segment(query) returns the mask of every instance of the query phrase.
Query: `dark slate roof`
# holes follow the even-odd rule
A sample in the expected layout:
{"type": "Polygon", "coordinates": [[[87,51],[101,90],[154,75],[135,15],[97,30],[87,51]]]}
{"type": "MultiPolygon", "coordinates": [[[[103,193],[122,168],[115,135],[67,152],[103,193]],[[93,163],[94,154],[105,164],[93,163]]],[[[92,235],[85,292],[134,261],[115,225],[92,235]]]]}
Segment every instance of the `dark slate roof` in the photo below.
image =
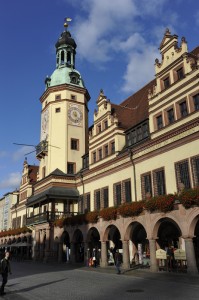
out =
{"type": "Polygon", "coordinates": [[[59,199],[78,199],[79,195],[79,191],[77,189],[73,188],[56,187],[52,187],[40,193],[32,196],[28,198],[26,206],[31,206],[42,201],[44,201],[48,198],[49,199],[54,199],[52,198],[59,199]]]}
{"type": "Polygon", "coordinates": [[[70,32],[69,31],[66,31],[62,32],[62,33],[60,37],[56,43],[55,46],[57,48],[61,46],[62,45],[70,45],[75,49],[77,46],[74,40],[71,36],[70,32]]]}
{"type": "Polygon", "coordinates": [[[64,172],[57,168],[54,170],[54,171],[49,174],[50,175],[61,176],[66,175],[64,172]]]}
{"type": "Polygon", "coordinates": [[[119,127],[122,127],[123,129],[127,129],[132,127],[147,119],[149,115],[148,110],[148,93],[150,89],[151,91],[156,82],[155,78],[154,80],[150,82],[141,89],[134,94],[129,97],[125,100],[119,105],[118,105],[111,103],[112,109],[112,114],[116,113],[119,123],[119,127]]]}

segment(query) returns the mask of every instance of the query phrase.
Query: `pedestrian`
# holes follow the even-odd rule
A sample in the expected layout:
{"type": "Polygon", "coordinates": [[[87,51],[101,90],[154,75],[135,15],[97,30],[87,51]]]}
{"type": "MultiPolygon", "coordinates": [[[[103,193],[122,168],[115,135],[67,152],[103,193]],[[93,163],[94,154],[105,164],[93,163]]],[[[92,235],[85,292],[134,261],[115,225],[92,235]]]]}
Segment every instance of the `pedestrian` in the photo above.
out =
{"type": "Polygon", "coordinates": [[[122,261],[122,256],[120,252],[119,254],[119,250],[116,250],[115,257],[115,264],[117,272],[117,274],[121,274],[121,269],[120,269],[122,261]]]}
{"type": "Polygon", "coordinates": [[[9,251],[7,251],[5,252],[5,256],[1,261],[1,268],[2,280],[2,284],[0,290],[0,295],[5,295],[6,293],[4,292],[4,288],[7,282],[8,278],[8,273],[12,274],[11,273],[11,271],[9,259],[10,255],[9,251]]]}

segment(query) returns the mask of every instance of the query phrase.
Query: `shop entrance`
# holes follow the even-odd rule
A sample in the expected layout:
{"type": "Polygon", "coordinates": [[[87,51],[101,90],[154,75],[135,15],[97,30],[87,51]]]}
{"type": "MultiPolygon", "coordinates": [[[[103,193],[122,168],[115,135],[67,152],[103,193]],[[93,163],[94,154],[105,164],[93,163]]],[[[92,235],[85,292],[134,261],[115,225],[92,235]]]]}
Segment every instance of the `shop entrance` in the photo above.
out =
{"type": "Polygon", "coordinates": [[[144,265],[149,266],[150,261],[150,257],[149,244],[147,238],[147,234],[145,229],[142,224],[136,222],[131,225],[129,249],[130,257],[130,261],[131,265],[135,265],[140,264],[144,265]]]}
{"type": "Polygon", "coordinates": [[[83,236],[82,232],[78,229],[74,232],[74,236],[73,240],[74,242],[74,246],[75,254],[74,252],[75,257],[75,261],[78,262],[83,262],[84,260],[84,251],[83,236]]]}

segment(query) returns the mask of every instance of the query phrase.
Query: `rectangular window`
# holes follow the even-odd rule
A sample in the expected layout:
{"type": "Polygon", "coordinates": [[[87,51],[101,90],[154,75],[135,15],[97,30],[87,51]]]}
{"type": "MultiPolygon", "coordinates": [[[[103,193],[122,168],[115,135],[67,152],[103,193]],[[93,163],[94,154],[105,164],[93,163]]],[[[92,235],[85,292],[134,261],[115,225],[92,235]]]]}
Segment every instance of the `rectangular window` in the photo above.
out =
{"type": "Polygon", "coordinates": [[[111,145],[111,154],[114,154],[115,152],[115,142],[112,142],[111,145]]]}
{"type": "Polygon", "coordinates": [[[194,185],[195,187],[199,187],[199,156],[192,158],[191,163],[192,161],[192,169],[193,173],[194,185]]]}
{"type": "Polygon", "coordinates": [[[107,208],[109,205],[108,190],[108,188],[104,188],[103,191],[103,196],[104,204],[104,208],[107,208]]]}
{"type": "Polygon", "coordinates": [[[149,133],[148,126],[148,124],[146,123],[142,125],[143,138],[144,138],[148,137],[149,133]]]}
{"type": "Polygon", "coordinates": [[[166,77],[163,81],[165,90],[166,89],[170,86],[170,81],[168,76],[167,79],[166,77]]]}
{"type": "Polygon", "coordinates": [[[155,194],[158,195],[164,195],[166,192],[165,183],[165,179],[164,170],[158,170],[160,171],[155,171],[154,174],[154,180],[155,188],[154,186],[155,192],[155,194]]]}
{"type": "Polygon", "coordinates": [[[72,95],[71,93],[71,100],[76,100],[76,95],[72,95]]]}
{"type": "Polygon", "coordinates": [[[125,201],[127,202],[131,202],[132,201],[131,194],[131,181],[129,180],[130,181],[125,181],[125,201]]]}
{"type": "Polygon", "coordinates": [[[137,129],[137,137],[138,141],[141,141],[142,139],[142,128],[140,125],[137,129]]]}
{"type": "Polygon", "coordinates": [[[86,195],[86,207],[88,213],[90,210],[90,193],[86,195]]]}
{"type": "Polygon", "coordinates": [[[177,73],[177,76],[178,80],[185,78],[184,77],[184,73],[183,68],[179,68],[181,69],[178,69],[176,73],[177,73]]]}
{"type": "Polygon", "coordinates": [[[98,132],[99,134],[102,130],[101,125],[102,124],[98,125],[97,129],[98,127],[98,132]]]}
{"type": "Polygon", "coordinates": [[[61,100],[61,94],[57,94],[56,96],[55,94],[55,100],[61,100]]]}
{"type": "Polygon", "coordinates": [[[59,113],[61,110],[61,108],[56,108],[55,111],[55,113],[59,113]]]}
{"type": "Polygon", "coordinates": [[[151,173],[147,173],[149,174],[145,174],[141,175],[141,180],[142,194],[142,198],[145,199],[152,196],[152,184],[151,173]]]}
{"type": "Polygon", "coordinates": [[[73,163],[68,163],[67,166],[67,174],[74,174],[75,172],[75,164],[73,163]]]}
{"type": "Polygon", "coordinates": [[[198,94],[194,96],[193,95],[194,106],[195,110],[199,110],[199,94],[198,94]]]}
{"type": "Polygon", "coordinates": [[[101,207],[100,202],[100,190],[98,191],[96,191],[96,210],[100,210],[101,207]]]}
{"type": "Polygon", "coordinates": [[[163,122],[162,115],[158,115],[160,116],[156,117],[157,124],[157,128],[160,129],[163,127],[163,122]]]}
{"type": "Polygon", "coordinates": [[[106,119],[104,122],[104,129],[107,129],[108,127],[108,121],[106,119]]]}
{"type": "Polygon", "coordinates": [[[104,154],[106,158],[108,155],[108,145],[105,145],[104,148],[104,154]]]}
{"type": "Polygon", "coordinates": [[[122,200],[121,188],[121,184],[116,184],[115,189],[116,201],[116,205],[119,206],[121,204],[122,200]]]}
{"type": "Polygon", "coordinates": [[[181,162],[177,163],[176,164],[176,168],[177,184],[179,188],[180,184],[183,184],[185,189],[187,189],[191,187],[190,180],[189,171],[189,167],[188,160],[184,161],[181,162]]]}
{"type": "Polygon", "coordinates": [[[172,124],[175,120],[174,116],[174,112],[173,108],[169,109],[167,112],[168,120],[169,124],[172,124]]]}
{"type": "Polygon", "coordinates": [[[83,158],[83,169],[88,168],[89,164],[89,155],[85,155],[83,158]]]}
{"type": "Polygon", "coordinates": [[[99,160],[102,160],[102,149],[99,149],[98,152],[98,156],[99,160]]]}
{"type": "Polygon", "coordinates": [[[184,101],[179,104],[180,109],[181,117],[184,117],[188,115],[187,106],[186,101],[184,101]]]}
{"type": "Polygon", "coordinates": [[[78,209],[79,213],[83,213],[83,195],[80,195],[78,205],[78,209]]]}
{"type": "Polygon", "coordinates": [[[93,152],[93,163],[97,162],[96,161],[96,152],[93,152]]]}
{"type": "Polygon", "coordinates": [[[79,146],[79,140],[75,139],[71,139],[71,149],[74,150],[78,150],[79,146]]]}

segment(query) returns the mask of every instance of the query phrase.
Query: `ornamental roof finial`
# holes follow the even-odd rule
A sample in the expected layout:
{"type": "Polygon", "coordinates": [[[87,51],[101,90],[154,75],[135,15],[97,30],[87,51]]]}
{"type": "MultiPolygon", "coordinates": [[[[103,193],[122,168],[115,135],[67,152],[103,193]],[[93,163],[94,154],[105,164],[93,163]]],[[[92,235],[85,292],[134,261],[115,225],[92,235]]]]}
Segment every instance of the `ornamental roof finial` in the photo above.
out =
{"type": "Polygon", "coordinates": [[[66,28],[70,25],[67,23],[72,21],[72,19],[68,17],[65,17],[64,20],[64,27],[66,28]]]}

